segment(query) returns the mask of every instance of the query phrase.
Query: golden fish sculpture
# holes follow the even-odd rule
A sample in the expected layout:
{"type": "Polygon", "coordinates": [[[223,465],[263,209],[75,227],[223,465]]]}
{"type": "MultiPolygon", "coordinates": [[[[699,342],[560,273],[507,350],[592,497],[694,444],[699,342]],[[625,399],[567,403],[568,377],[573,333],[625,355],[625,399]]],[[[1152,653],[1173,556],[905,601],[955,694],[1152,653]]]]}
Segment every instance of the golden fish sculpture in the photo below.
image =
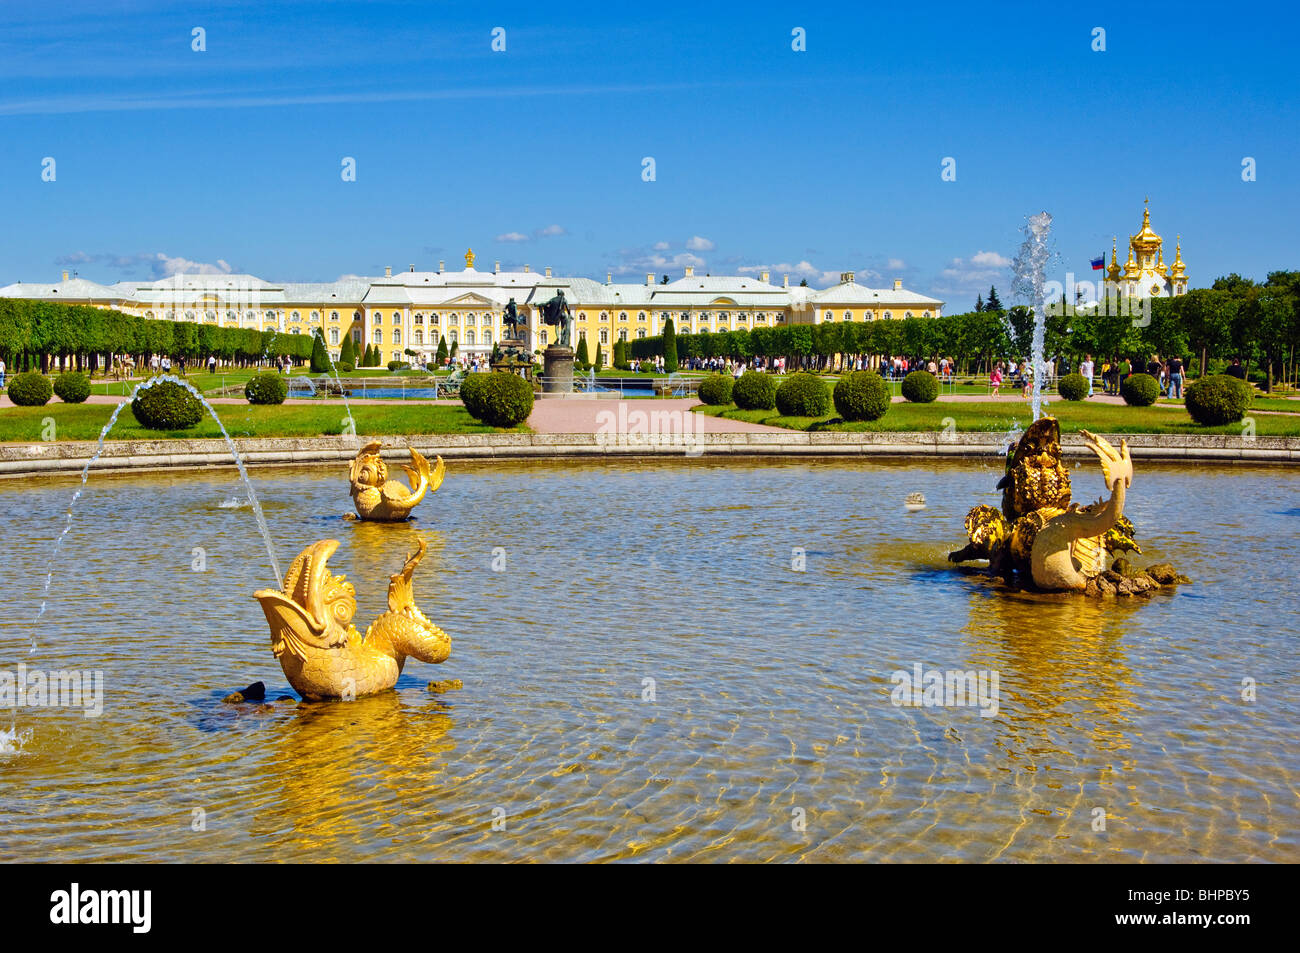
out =
{"type": "Polygon", "coordinates": [[[307,700],[350,699],[392,689],[408,657],[429,663],[441,663],[450,656],[450,638],[414,605],[412,575],[428,548],[421,538],[400,572],[390,576],[387,611],[372,622],[363,637],[351,623],[357,607],[354,588],[343,575],[332,576],[326,563],[339,545],[338,540],[322,540],[301,551],[285,575],[284,591],[265,589],[254,593],[266,616],[270,629],[272,649],[292,687],[307,700]]]}
{"type": "Polygon", "coordinates": [[[410,481],[410,487],[397,480],[388,480],[388,467],[380,455],[382,444],[372,440],[361,449],[350,465],[351,494],[357,514],[362,520],[381,521],[399,521],[408,519],[412,509],[422,501],[426,493],[436,491],[442,483],[445,473],[445,466],[440,456],[436,458],[436,466],[431,470],[426,458],[413,448],[409,450],[413,466],[402,466],[410,481]]]}

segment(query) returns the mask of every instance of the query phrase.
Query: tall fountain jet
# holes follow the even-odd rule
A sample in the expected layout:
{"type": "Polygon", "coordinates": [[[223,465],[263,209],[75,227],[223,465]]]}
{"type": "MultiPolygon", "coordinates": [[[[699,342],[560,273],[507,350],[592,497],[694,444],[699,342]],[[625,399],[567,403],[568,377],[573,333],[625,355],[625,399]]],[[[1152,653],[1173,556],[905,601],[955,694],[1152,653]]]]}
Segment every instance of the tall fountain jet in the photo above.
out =
{"type": "Polygon", "coordinates": [[[1042,416],[1042,390],[1048,375],[1044,352],[1046,307],[1044,287],[1046,266],[1051,256],[1048,240],[1052,222],[1050,213],[1043,211],[1027,218],[1023,231],[1025,239],[1013,263],[1013,292],[1019,297],[1027,300],[1031,309],[1034,323],[1030,358],[1032,378],[1031,407],[1034,422],[1042,416]]]}

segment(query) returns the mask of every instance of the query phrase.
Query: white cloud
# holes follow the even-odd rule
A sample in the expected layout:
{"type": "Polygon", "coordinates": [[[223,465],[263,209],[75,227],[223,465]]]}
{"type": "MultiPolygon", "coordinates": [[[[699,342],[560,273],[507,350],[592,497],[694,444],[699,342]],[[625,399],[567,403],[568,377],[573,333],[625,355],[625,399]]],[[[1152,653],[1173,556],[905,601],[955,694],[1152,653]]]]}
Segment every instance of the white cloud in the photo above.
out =
{"type": "Polygon", "coordinates": [[[741,266],[736,271],[741,274],[758,274],[764,271],[770,272],[770,279],[775,283],[779,276],[788,274],[793,279],[806,279],[811,286],[820,287],[830,286],[839,282],[840,272],[821,270],[805,259],[797,263],[781,263],[757,266],[741,266]]]}
{"type": "Polygon", "coordinates": [[[529,236],[519,232],[508,232],[495,236],[494,240],[499,243],[519,243],[529,241],[529,236]]]}
{"type": "Polygon", "coordinates": [[[566,230],[561,226],[557,224],[552,224],[536,230],[535,235],[540,238],[561,236],[566,234],[566,230]]]}
{"type": "MultiPolygon", "coordinates": [[[[663,255],[657,244],[653,249],[621,249],[617,255],[622,261],[612,269],[615,274],[644,274],[648,272],[663,273],[681,272],[687,265],[696,268],[697,272],[707,264],[705,259],[690,252],[681,252],[670,255],[663,255]]],[[[680,274],[670,274],[671,278],[680,277],[680,274]]]]}
{"type": "Polygon", "coordinates": [[[654,251],[667,251],[670,247],[669,243],[664,241],[660,241],[655,243],[652,247],[654,251]]]}
{"type": "Polygon", "coordinates": [[[895,271],[905,270],[907,266],[905,261],[899,258],[889,258],[887,264],[888,269],[895,271]]]}
{"type": "Polygon", "coordinates": [[[685,246],[688,250],[703,252],[711,251],[715,249],[715,243],[701,236],[694,236],[686,241],[685,246]]]}
{"type": "Polygon", "coordinates": [[[144,270],[148,278],[159,279],[182,273],[208,275],[231,274],[234,269],[226,260],[218,259],[213,263],[201,262],[178,256],[171,256],[161,252],[128,254],[108,253],[87,254],[83,251],[57,257],[54,264],[62,266],[70,266],[92,264],[100,265],[124,274],[135,275],[144,270]]]}
{"type": "Polygon", "coordinates": [[[1002,268],[1010,266],[1013,261],[993,251],[980,251],[970,258],[970,264],[976,266],[992,268],[1002,268]]]}

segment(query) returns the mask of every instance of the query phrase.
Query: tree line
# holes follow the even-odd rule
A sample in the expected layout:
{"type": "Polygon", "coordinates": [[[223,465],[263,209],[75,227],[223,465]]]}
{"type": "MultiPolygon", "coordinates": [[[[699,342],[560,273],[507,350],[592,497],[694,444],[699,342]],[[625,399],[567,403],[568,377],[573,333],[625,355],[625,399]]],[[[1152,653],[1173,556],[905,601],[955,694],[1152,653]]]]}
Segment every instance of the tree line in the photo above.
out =
{"type": "MultiPolygon", "coordinates": [[[[1154,353],[1167,358],[1178,355],[1199,371],[1211,360],[1240,359],[1247,370],[1257,369],[1268,389],[1276,379],[1296,380],[1296,350],[1300,340],[1300,271],[1277,271],[1260,284],[1234,274],[1217,280],[1210,289],[1196,289],[1180,297],[1151,299],[1149,312],[1121,300],[1102,307],[1052,307],[1045,323],[1045,355],[1077,364],[1087,353],[1099,360],[1120,357],[1145,359],[1154,353]]],[[[846,359],[902,356],[925,359],[949,356],[963,374],[987,372],[995,361],[1029,356],[1033,332],[1033,313],[1026,307],[990,310],[981,299],[981,310],[941,317],[812,324],[788,324],[744,330],[690,333],[675,332],[667,322],[664,335],[628,341],[632,358],[645,359],[663,355],[666,366],[692,358],[786,358],[787,367],[814,370],[836,369],[846,359]]]]}
{"type": "Polygon", "coordinates": [[[110,367],[113,355],[130,355],[138,366],[145,366],[152,355],[193,363],[205,362],[210,355],[227,365],[246,366],[287,358],[295,363],[307,361],[312,356],[314,334],[291,334],[253,328],[224,327],[211,324],[143,318],[114,310],[55,302],[0,298],[0,355],[12,370],[76,369],[92,372],[110,367]]]}

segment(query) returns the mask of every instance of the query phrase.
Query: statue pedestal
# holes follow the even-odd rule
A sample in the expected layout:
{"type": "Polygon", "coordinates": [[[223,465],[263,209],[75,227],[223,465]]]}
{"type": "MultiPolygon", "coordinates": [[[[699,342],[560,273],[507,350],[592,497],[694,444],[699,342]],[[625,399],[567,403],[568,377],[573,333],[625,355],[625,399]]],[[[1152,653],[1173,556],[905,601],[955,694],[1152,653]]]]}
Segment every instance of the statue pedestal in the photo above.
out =
{"type": "Polygon", "coordinates": [[[544,370],[543,393],[573,393],[573,383],[574,352],[572,348],[553,345],[544,350],[544,370]]]}

